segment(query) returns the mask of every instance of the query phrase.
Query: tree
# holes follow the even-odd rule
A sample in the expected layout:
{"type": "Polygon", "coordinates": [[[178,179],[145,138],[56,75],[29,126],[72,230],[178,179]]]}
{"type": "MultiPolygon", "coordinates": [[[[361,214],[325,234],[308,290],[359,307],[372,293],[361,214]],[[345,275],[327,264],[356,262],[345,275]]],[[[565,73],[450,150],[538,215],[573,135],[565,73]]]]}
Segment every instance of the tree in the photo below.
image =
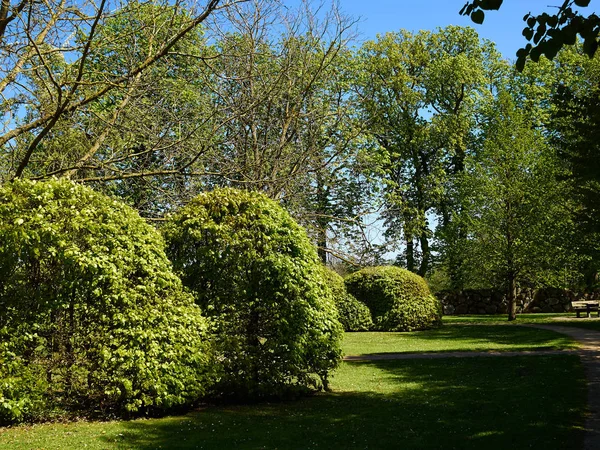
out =
{"type": "MultiPolygon", "coordinates": [[[[219,137],[214,131],[209,108],[210,98],[204,90],[209,71],[198,64],[198,59],[213,57],[211,49],[206,45],[202,30],[198,28],[189,33],[171,48],[170,52],[133,80],[127,90],[114,89],[100,100],[83,106],[73,113],[63,115],[38,146],[35,159],[30,162],[23,175],[35,179],[62,176],[87,182],[104,191],[120,195],[146,217],[156,217],[164,214],[165,205],[174,203],[175,198],[184,197],[185,188],[179,180],[189,172],[189,167],[211,148],[211,143],[219,137]]],[[[151,52],[154,40],[165,41],[170,28],[164,27],[161,33],[151,25],[171,20],[187,21],[185,14],[174,17],[170,9],[152,5],[132,5],[127,6],[115,17],[106,20],[97,31],[98,43],[90,53],[90,65],[97,73],[116,74],[125,66],[135,64],[151,52]],[[137,45],[130,45],[128,40],[114,40],[132,27],[131,23],[140,24],[131,40],[137,45]]],[[[15,140],[15,150],[7,157],[12,157],[28,147],[33,137],[25,135],[15,140]]],[[[41,104],[46,102],[43,89],[35,92],[41,104]]]]}
{"type": "Polygon", "coordinates": [[[598,260],[600,248],[597,243],[600,231],[600,114],[598,107],[600,100],[600,66],[596,57],[583,72],[583,80],[577,83],[559,85],[552,97],[554,107],[551,124],[552,142],[558,147],[559,155],[566,164],[568,172],[568,180],[571,187],[574,201],[577,206],[574,211],[578,249],[588,258],[582,270],[586,276],[586,288],[592,289],[597,286],[598,260]]]}
{"type": "MultiPolygon", "coordinates": [[[[529,42],[533,40],[533,44],[529,43],[518,51],[516,64],[519,71],[523,70],[528,55],[535,62],[539,61],[541,54],[545,55],[548,59],[552,60],[564,45],[575,45],[578,34],[583,40],[585,53],[592,58],[599,46],[600,22],[600,17],[594,13],[586,17],[572,8],[577,7],[587,7],[591,0],[565,0],[555,14],[544,13],[534,16],[529,13],[525,15],[523,19],[526,23],[523,34],[529,42]]],[[[483,23],[485,16],[484,11],[497,10],[501,7],[503,0],[473,0],[466,3],[460,11],[461,15],[469,15],[474,22],[479,24],[483,23]]]]}
{"type": "Polygon", "coordinates": [[[469,269],[473,276],[494,286],[503,286],[507,291],[509,321],[516,319],[516,305],[517,285],[522,284],[529,285],[554,284],[552,276],[565,265],[568,258],[565,242],[570,223],[561,198],[565,188],[556,181],[557,164],[540,133],[533,129],[528,118],[518,110],[509,93],[502,91],[486,110],[481,135],[481,152],[470,159],[462,184],[464,205],[461,215],[468,228],[467,248],[469,269]]]}
{"type": "Polygon", "coordinates": [[[185,285],[192,290],[197,302],[212,320],[215,332],[214,341],[220,356],[219,363],[224,369],[219,385],[222,394],[246,397],[266,397],[282,395],[292,386],[326,388],[328,373],[340,363],[340,344],[343,332],[331,292],[325,281],[315,249],[304,231],[281,206],[261,193],[244,191],[228,188],[201,194],[170,218],[164,230],[169,254],[185,285]]]}
{"type": "Polygon", "coordinates": [[[357,228],[361,200],[365,191],[356,170],[356,140],[366,125],[357,120],[354,106],[349,95],[349,78],[354,66],[353,56],[347,45],[352,38],[353,22],[344,17],[334,8],[319,16],[304,2],[298,10],[290,10],[276,3],[262,0],[254,3],[239,11],[231,10],[229,20],[234,28],[218,38],[217,48],[222,57],[211,64],[217,76],[211,87],[214,97],[215,117],[222,117],[221,140],[216,146],[221,156],[206,162],[212,184],[260,191],[284,204],[297,220],[307,227],[310,235],[318,245],[321,261],[326,262],[330,252],[344,257],[340,243],[346,235],[357,228]]]}
{"type": "Polygon", "coordinates": [[[386,206],[383,217],[388,227],[388,238],[395,240],[404,239],[404,263],[409,270],[425,275],[433,265],[431,243],[433,232],[430,222],[433,215],[440,215],[441,227],[449,228],[455,200],[452,187],[454,178],[464,170],[464,163],[472,138],[475,107],[482,97],[491,95],[488,83],[495,78],[500,63],[498,55],[492,44],[480,41],[474,30],[469,28],[447,27],[434,33],[422,32],[414,35],[408,32],[388,33],[374,42],[366,42],[360,52],[362,67],[356,89],[365,119],[379,150],[374,162],[374,177],[383,181],[386,206]]]}
{"type": "Polygon", "coordinates": [[[144,73],[172,51],[176,45],[217,10],[228,5],[220,0],[210,0],[204,5],[179,2],[156,2],[153,15],[148,18],[148,4],[132,1],[125,5],[107,0],[96,2],[81,1],[69,2],[62,1],[38,2],[24,0],[14,5],[4,0],[0,9],[0,69],[0,109],[3,121],[0,131],[0,148],[10,155],[8,166],[2,169],[8,179],[22,177],[30,164],[40,150],[40,146],[61,119],[89,105],[101,105],[109,95],[118,92],[119,101],[123,102],[144,73]],[[113,53],[111,70],[95,65],[99,47],[117,49],[130,48],[129,56],[137,51],[136,58],[120,58],[118,52],[113,53]],[[126,21],[129,27],[113,28],[114,33],[101,39],[103,29],[119,20],[126,21]],[[143,41],[132,40],[132,36],[147,36],[143,41]]]}

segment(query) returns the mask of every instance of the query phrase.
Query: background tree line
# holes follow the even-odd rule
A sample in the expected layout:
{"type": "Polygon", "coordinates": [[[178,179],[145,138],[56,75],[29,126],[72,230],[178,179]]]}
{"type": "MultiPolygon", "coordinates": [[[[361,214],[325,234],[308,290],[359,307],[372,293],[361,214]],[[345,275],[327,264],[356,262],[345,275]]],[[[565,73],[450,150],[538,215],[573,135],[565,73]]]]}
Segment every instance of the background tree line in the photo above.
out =
{"type": "Polygon", "coordinates": [[[121,4],[70,2],[14,4],[1,28],[0,110],[3,118],[0,140],[0,176],[4,182],[19,177],[42,179],[55,176],[72,178],[123,198],[149,219],[161,220],[169,211],[203,191],[226,185],[260,191],[279,201],[309,230],[323,261],[343,261],[349,268],[388,260],[429,278],[436,288],[503,287],[513,296],[518,284],[593,288],[597,271],[598,195],[598,112],[600,66],[598,56],[589,59],[589,46],[564,47],[552,60],[542,57],[518,71],[498,53],[493,43],[480,39],[472,28],[453,27],[416,33],[398,30],[356,45],[356,23],[338,10],[304,2],[294,9],[274,0],[246,2],[172,3],[131,1],[121,4]],[[384,230],[383,238],[372,238],[375,226],[384,230]]]}

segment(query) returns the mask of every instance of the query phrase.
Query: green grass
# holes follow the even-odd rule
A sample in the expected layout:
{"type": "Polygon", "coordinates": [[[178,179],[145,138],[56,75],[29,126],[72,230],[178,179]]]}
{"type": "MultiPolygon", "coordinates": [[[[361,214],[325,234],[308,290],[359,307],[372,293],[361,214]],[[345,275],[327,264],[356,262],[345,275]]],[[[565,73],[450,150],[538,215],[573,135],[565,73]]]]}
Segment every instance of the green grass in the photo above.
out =
{"type": "Polygon", "coordinates": [[[158,419],[100,423],[49,424],[0,430],[0,447],[13,450],[29,449],[196,449],[366,449],[518,449],[540,448],[549,449],[580,449],[582,445],[582,420],[585,401],[584,375],[578,357],[571,355],[481,358],[433,360],[380,361],[344,363],[333,378],[333,394],[322,394],[292,402],[241,406],[211,407],[183,416],[158,419]]]}
{"type": "Polygon", "coordinates": [[[472,326],[468,325],[462,326],[449,321],[449,324],[437,329],[419,332],[405,333],[372,332],[346,333],[343,346],[344,354],[349,355],[358,355],[374,353],[433,352],[464,351],[485,351],[489,350],[500,351],[538,350],[576,348],[578,344],[569,337],[549,331],[529,328],[510,326],[488,325],[472,326]]]}
{"type": "MultiPolygon", "coordinates": [[[[573,355],[484,358],[353,362],[343,363],[332,378],[332,392],[290,402],[229,406],[210,406],[183,416],[116,422],[90,422],[47,424],[0,429],[0,449],[135,449],[305,449],[322,448],[365,449],[501,449],[508,448],[581,449],[583,437],[582,427],[586,396],[584,373],[578,357],[573,355]]],[[[504,317],[459,316],[445,318],[446,325],[440,329],[410,333],[346,333],[344,348],[346,354],[401,352],[466,351],[573,348],[575,343],[569,338],[550,331],[501,325],[504,317]]]]}
{"type": "MultiPolygon", "coordinates": [[[[539,323],[554,323],[565,320],[570,321],[576,318],[576,313],[537,313],[535,314],[517,314],[517,320],[513,322],[508,322],[506,314],[498,315],[469,315],[443,316],[443,325],[472,324],[506,324],[539,323]]],[[[583,318],[579,320],[589,320],[583,318]]]]}
{"type": "MultiPolygon", "coordinates": [[[[597,317],[597,313],[593,313],[593,317],[589,318],[582,317],[577,319],[575,313],[566,313],[562,314],[521,314],[517,315],[517,320],[510,324],[545,324],[565,326],[595,330],[600,332],[600,318],[597,317]]],[[[444,325],[472,325],[474,324],[481,325],[485,324],[490,325],[509,324],[505,315],[466,315],[464,316],[444,316],[443,321],[444,325]]]]}

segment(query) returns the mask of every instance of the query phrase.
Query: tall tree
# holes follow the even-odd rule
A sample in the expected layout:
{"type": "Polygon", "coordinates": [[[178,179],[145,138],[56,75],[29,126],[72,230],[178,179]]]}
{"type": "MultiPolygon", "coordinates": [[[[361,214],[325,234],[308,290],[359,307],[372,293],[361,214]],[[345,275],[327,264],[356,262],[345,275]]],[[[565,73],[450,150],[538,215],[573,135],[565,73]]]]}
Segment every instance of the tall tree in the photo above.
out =
{"type": "Polygon", "coordinates": [[[356,161],[353,142],[357,139],[364,125],[357,121],[350,96],[348,79],[353,67],[353,57],[347,45],[352,35],[353,22],[342,16],[334,9],[318,14],[303,3],[300,10],[290,10],[275,2],[261,0],[230,12],[230,22],[235,27],[219,38],[217,46],[222,57],[211,64],[217,75],[216,82],[211,86],[214,97],[215,115],[224,117],[219,151],[224,157],[214,159],[208,164],[214,183],[246,189],[258,190],[282,202],[309,231],[317,243],[321,259],[325,262],[329,253],[344,257],[337,242],[360,224],[357,219],[361,196],[360,183],[352,175],[356,161]]]}
{"type": "Polygon", "coordinates": [[[569,261],[565,236],[571,224],[565,210],[565,201],[561,198],[565,188],[556,182],[557,163],[540,133],[533,129],[531,122],[516,106],[508,92],[502,92],[485,110],[480,138],[481,151],[470,159],[462,184],[464,191],[464,206],[461,219],[468,225],[468,262],[471,274],[481,282],[506,288],[508,303],[508,318],[513,321],[516,317],[516,297],[518,284],[532,285],[556,282],[556,273],[569,261]]]}
{"type": "Polygon", "coordinates": [[[598,262],[600,255],[600,246],[598,240],[600,233],[600,114],[598,107],[600,100],[600,59],[597,57],[579,67],[582,78],[576,83],[560,83],[552,96],[553,109],[550,127],[552,142],[558,147],[559,155],[566,165],[571,192],[576,206],[573,211],[576,229],[578,251],[587,257],[582,270],[585,275],[587,289],[592,289],[598,286],[597,274],[600,269],[598,262]]]}
{"type": "Polygon", "coordinates": [[[453,179],[464,170],[464,162],[472,135],[475,107],[480,97],[490,95],[488,85],[500,63],[498,55],[490,43],[481,43],[476,33],[470,28],[448,27],[435,32],[421,32],[414,35],[408,32],[388,33],[374,42],[366,42],[360,53],[363,62],[362,77],[357,84],[357,90],[367,122],[380,149],[378,170],[385,183],[386,208],[383,216],[388,226],[388,237],[392,239],[404,238],[404,262],[408,269],[425,275],[432,266],[431,242],[433,231],[432,217],[439,214],[442,227],[449,228],[454,199],[452,191],[453,179]]]}
{"type": "Polygon", "coordinates": [[[147,14],[146,3],[130,2],[124,5],[109,0],[93,1],[58,1],[38,2],[25,0],[13,5],[8,1],[3,1],[0,10],[0,111],[3,120],[0,130],[0,147],[4,154],[9,154],[8,166],[3,169],[9,178],[22,177],[31,162],[35,160],[41,144],[61,119],[92,103],[100,102],[115,91],[127,92],[141,75],[169,53],[174,46],[218,9],[227,5],[219,0],[210,0],[205,4],[174,2],[155,2],[157,14],[150,26],[148,20],[130,20],[137,10],[142,15],[147,14]],[[117,65],[111,72],[98,72],[94,64],[94,54],[99,45],[111,45],[137,47],[137,43],[131,37],[146,33],[162,34],[165,38],[152,41],[140,58],[129,60],[113,59],[117,65]],[[114,21],[127,16],[130,25],[113,34],[110,43],[100,41],[100,31],[108,21],[114,21]],[[25,136],[31,136],[26,146],[20,147],[25,136]]]}

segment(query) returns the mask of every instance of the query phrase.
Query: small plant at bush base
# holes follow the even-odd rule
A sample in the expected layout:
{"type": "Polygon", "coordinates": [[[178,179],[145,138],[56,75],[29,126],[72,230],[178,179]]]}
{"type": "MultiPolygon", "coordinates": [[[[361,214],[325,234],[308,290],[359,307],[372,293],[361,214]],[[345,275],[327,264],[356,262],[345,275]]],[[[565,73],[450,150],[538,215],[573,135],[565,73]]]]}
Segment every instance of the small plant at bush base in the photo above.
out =
{"type": "Polygon", "coordinates": [[[328,373],[339,364],[342,330],[330,292],[323,279],[316,251],[304,231],[278,204],[259,193],[227,189],[220,189],[198,196],[171,218],[164,229],[169,254],[185,285],[192,289],[200,306],[214,321],[216,346],[220,352],[224,375],[220,382],[217,394],[241,397],[257,397],[287,394],[292,386],[303,388],[326,386],[328,373]]]}
{"type": "Polygon", "coordinates": [[[324,275],[325,279],[332,292],[335,303],[338,309],[339,319],[345,331],[369,331],[373,326],[370,310],[367,306],[359,301],[352,295],[347,292],[343,278],[333,270],[324,267],[324,275]]]}
{"type": "Polygon", "coordinates": [[[66,180],[54,180],[45,182],[15,181],[0,187],[0,360],[0,416],[5,421],[44,418],[42,407],[48,410],[57,406],[114,414],[163,409],[192,402],[204,393],[210,374],[210,350],[206,342],[206,322],[190,295],[185,293],[164,252],[164,242],[158,232],[150,226],[132,209],[122,203],[66,180]]]}
{"type": "Polygon", "coordinates": [[[384,331],[408,331],[423,330],[441,325],[442,308],[440,303],[431,293],[425,280],[419,276],[407,270],[393,266],[382,266],[366,268],[352,274],[345,279],[347,290],[357,298],[368,306],[371,312],[376,329],[384,331]]]}

